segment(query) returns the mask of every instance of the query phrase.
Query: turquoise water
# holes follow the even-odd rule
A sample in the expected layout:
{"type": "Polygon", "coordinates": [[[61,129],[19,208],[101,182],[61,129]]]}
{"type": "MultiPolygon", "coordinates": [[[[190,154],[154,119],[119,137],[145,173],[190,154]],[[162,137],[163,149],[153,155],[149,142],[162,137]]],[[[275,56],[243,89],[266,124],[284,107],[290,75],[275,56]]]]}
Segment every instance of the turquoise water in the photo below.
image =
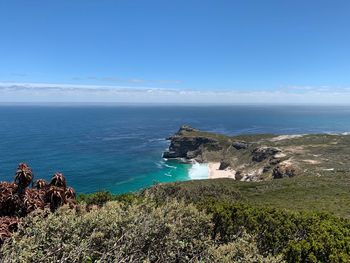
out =
{"type": "Polygon", "coordinates": [[[175,133],[181,124],[188,124],[204,130],[226,134],[266,133],[285,134],[324,133],[341,133],[350,131],[350,107],[260,106],[136,106],[66,106],[62,107],[46,106],[0,106],[0,180],[12,180],[18,162],[28,162],[33,169],[36,178],[50,178],[55,171],[62,171],[66,176],[69,184],[76,188],[77,192],[92,192],[98,190],[109,190],[116,193],[135,191],[158,182],[165,182],[205,178],[207,174],[207,167],[198,165],[183,164],[172,161],[166,161],[161,158],[163,151],[169,146],[165,138],[175,133]]]}

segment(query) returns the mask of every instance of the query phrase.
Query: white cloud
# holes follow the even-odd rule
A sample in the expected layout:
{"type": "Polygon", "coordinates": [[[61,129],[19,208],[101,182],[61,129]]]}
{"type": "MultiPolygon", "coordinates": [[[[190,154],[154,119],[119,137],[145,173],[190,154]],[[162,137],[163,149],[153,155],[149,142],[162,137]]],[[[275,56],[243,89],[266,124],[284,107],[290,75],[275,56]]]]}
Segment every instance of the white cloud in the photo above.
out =
{"type": "Polygon", "coordinates": [[[111,83],[120,84],[125,84],[134,85],[132,84],[139,85],[169,85],[167,84],[175,85],[183,83],[183,81],[175,79],[153,79],[133,78],[123,78],[115,76],[106,76],[100,77],[96,76],[92,76],[84,77],[76,76],[71,78],[71,80],[76,81],[80,81],[85,79],[88,80],[94,80],[101,81],[107,83],[107,82],[111,83]]]}
{"type": "Polygon", "coordinates": [[[64,84],[47,84],[25,83],[0,83],[0,102],[110,102],[133,103],[207,103],[230,104],[253,104],[257,103],[278,104],[350,104],[350,87],[330,87],[292,86],[284,87],[272,90],[223,90],[219,91],[213,90],[190,90],[166,89],[143,87],[134,88],[123,86],[76,85],[64,84]]]}

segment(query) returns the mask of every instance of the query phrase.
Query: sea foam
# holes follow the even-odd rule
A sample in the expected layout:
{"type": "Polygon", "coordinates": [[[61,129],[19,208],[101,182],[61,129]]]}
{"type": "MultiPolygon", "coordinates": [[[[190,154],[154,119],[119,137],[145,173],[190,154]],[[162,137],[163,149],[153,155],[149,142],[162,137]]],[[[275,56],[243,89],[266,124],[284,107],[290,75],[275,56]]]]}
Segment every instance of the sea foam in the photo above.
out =
{"type": "Polygon", "coordinates": [[[189,176],[191,180],[206,179],[210,178],[209,177],[209,168],[208,164],[204,163],[200,164],[202,163],[195,162],[191,167],[188,172],[189,176]]]}

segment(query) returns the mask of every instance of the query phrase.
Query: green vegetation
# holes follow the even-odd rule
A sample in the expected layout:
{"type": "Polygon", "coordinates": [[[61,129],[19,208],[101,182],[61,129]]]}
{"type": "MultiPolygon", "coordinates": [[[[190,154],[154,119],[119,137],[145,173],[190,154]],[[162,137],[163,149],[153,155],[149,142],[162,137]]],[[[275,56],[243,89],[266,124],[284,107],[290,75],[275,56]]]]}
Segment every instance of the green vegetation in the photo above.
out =
{"type": "Polygon", "coordinates": [[[264,262],[280,262],[279,258],[270,256],[266,257],[259,253],[255,239],[251,236],[246,234],[235,238],[230,242],[223,244],[218,243],[212,237],[214,227],[211,219],[211,215],[200,211],[195,206],[174,200],[158,206],[150,200],[145,199],[142,203],[126,205],[118,201],[111,202],[100,208],[87,212],[83,209],[77,211],[65,208],[61,209],[54,214],[42,212],[33,214],[25,219],[23,224],[18,231],[2,248],[2,257],[5,262],[93,262],[97,261],[102,262],[231,262],[235,260],[243,262],[264,262]]]}
{"type": "Polygon", "coordinates": [[[243,229],[249,233],[257,236],[258,247],[263,253],[282,254],[287,262],[349,262],[350,258],[350,221],[332,216],[328,214],[306,213],[296,213],[275,209],[254,208],[247,205],[226,203],[222,202],[214,202],[210,204],[205,203],[200,206],[213,215],[214,231],[214,236],[219,236],[223,243],[231,242],[231,237],[240,233],[243,229]]]}
{"type": "Polygon", "coordinates": [[[350,218],[350,177],[346,175],[320,176],[305,176],[258,182],[243,182],[230,179],[202,180],[161,184],[149,189],[145,190],[145,193],[150,194],[157,200],[163,200],[167,198],[175,198],[197,203],[209,199],[214,199],[218,201],[241,202],[247,203],[255,207],[287,209],[293,211],[303,211],[328,212],[340,217],[350,218]]]}
{"type": "Polygon", "coordinates": [[[121,202],[130,204],[138,198],[134,195],[130,193],[117,195],[113,195],[111,192],[107,191],[101,191],[96,193],[88,194],[80,194],[77,199],[77,201],[86,204],[87,206],[91,206],[95,205],[101,207],[106,203],[110,201],[119,201],[121,202]]]}
{"type": "Polygon", "coordinates": [[[261,262],[350,262],[350,226],[349,213],[350,195],[349,180],[344,176],[300,177],[255,183],[251,182],[239,182],[227,179],[194,181],[165,184],[159,184],[140,193],[116,196],[106,192],[78,196],[79,205],[74,210],[63,207],[54,213],[42,212],[35,212],[26,217],[19,229],[4,245],[1,250],[1,255],[6,262],[49,262],[56,261],[81,262],[261,262]]]}

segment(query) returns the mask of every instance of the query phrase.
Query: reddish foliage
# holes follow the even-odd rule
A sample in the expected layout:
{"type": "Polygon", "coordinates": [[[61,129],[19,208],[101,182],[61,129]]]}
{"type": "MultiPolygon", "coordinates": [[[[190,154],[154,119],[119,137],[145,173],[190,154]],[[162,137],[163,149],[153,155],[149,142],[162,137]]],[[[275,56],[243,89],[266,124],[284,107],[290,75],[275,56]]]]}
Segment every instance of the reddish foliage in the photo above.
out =
{"type": "Polygon", "coordinates": [[[55,186],[57,187],[66,188],[66,182],[65,178],[62,173],[56,172],[52,178],[50,184],[50,186],[55,186]]]}
{"type": "Polygon", "coordinates": [[[20,191],[21,190],[22,190],[29,186],[33,179],[33,175],[32,171],[28,165],[24,163],[20,163],[17,169],[14,182],[18,185],[20,191]]]}
{"type": "Polygon", "coordinates": [[[0,182],[0,247],[5,239],[11,236],[11,233],[16,230],[21,218],[33,211],[39,208],[40,209],[49,208],[53,211],[65,204],[69,204],[70,207],[74,207],[76,203],[75,198],[76,197],[74,189],[66,186],[66,180],[62,173],[55,173],[49,185],[45,180],[40,179],[35,182],[34,188],[28,188],[33,180],[33,172],[27,164],[21,163],[18,167],[16,173],[14,183],[0,182]]]}
{"type": "Polygon", "coordinates": [[[40,180],[36,180],[34,184],[34,187],[37,189],[43,189],[47,187],[48,187],[48,183],[44,180],[42,179],[38,179],[40,180]]]}
{"type": "Polygon", "coordinates": [[[0,217],[0,246],[2,245],[5,239],[9,238],[14,231],[16,231],[18,226],[19,220],[17,217],[0,217]]]}

